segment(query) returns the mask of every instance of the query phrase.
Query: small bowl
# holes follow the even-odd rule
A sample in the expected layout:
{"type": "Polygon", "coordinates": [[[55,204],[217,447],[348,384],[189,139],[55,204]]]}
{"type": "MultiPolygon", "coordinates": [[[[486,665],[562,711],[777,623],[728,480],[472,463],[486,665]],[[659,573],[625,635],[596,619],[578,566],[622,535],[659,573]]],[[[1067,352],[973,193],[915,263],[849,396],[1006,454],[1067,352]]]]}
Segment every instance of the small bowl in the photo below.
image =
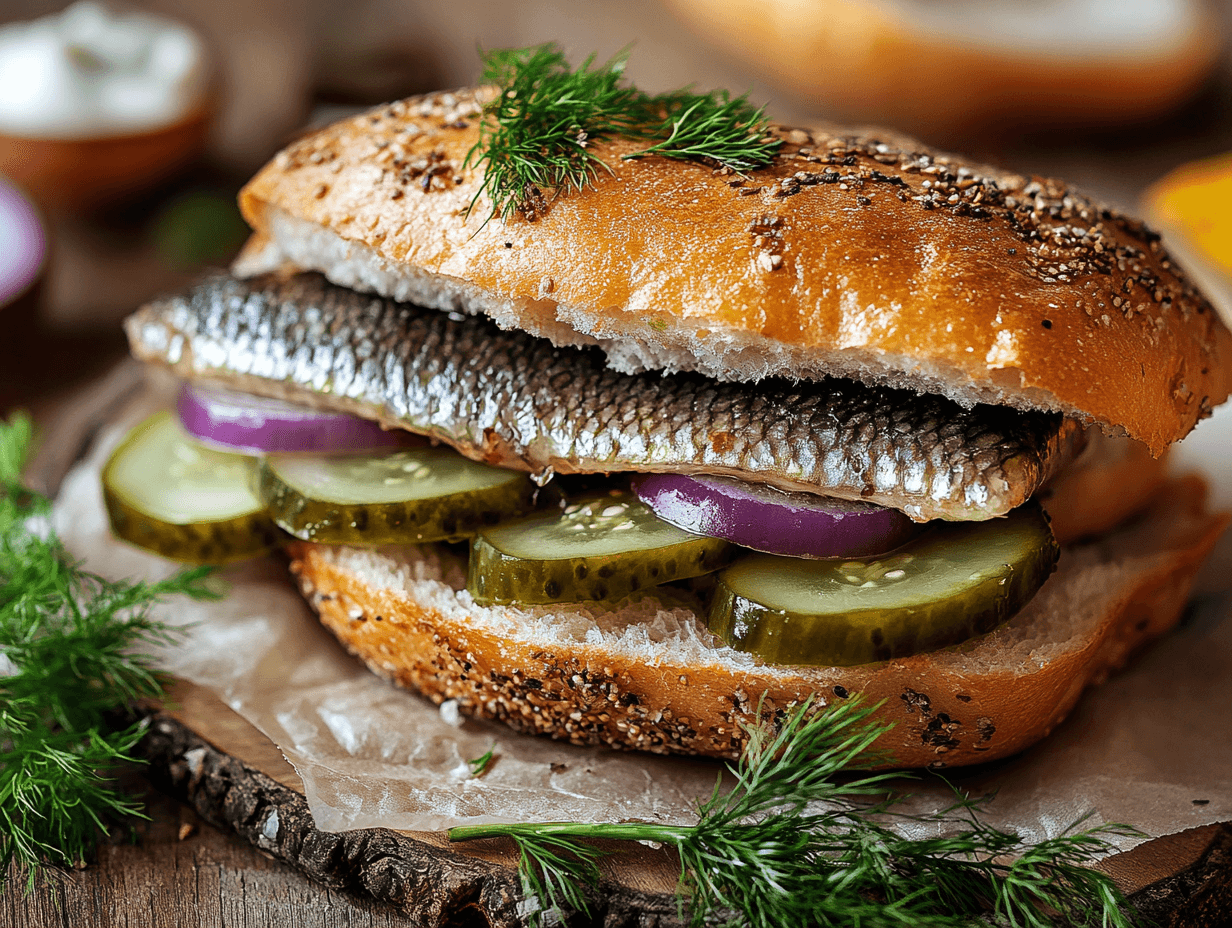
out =
{"type": "Polygon", "coordinates": [[[56,212],[89,210],[150,189],[194,160],[204,149],[213,107],[202,104],[168,126],[132,134],[75,139],[36,138],[0,134],[0,175],[6,175],[27,191],[45,209],[56,212]]]}

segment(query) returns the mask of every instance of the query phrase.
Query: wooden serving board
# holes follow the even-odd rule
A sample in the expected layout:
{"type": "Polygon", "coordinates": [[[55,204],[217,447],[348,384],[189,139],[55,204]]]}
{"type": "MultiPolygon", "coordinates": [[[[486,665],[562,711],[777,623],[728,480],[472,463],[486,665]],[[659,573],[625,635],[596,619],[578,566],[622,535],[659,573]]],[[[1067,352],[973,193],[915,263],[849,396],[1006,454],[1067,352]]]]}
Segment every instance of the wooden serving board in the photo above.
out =
{"type": "MultiPolygon", "coordinates": [[[[150,764],[148,775],[153,782],[189,804],[204,820],[234,831],[256,847],[293,866],[317,882],[389,903],[420,925],[487,924],[498,928],[525,924],[517,909],[521,896],[516,857],[509,842],[497,840],[450,844],[442,832],[401,832],[382,828],[329,834],[315,828],[298,775],[270,740],[230,709],[209,690],[178,680],[163,706],[145,706],[151,732],[138,750],[150,764]]],[[[675,887],[679,871],[672,854],[638,844],[622,845],[602,862],[604,880],[593,897],[595,920],[607,926],[678,923],[675,887]]]]}
{"type": "MultiPolygon", "coordinates": [[[[248,842],[327,887],[346,890],[393,906],[416,924],[427,926],[489,925],[498,928],[525,924],[518,908],[520,889],[511,843],[497,840],[450,844],[442,833],[376,829],[327,834],[314,826],[298,776],[273,743],[205,688],[179,680],[163,705],[145,706],[151,731],[138,750],[150,764],[149,779],[190,806],[205,820],[235,832],[248,842]]],[[[1222,823],[1159,838],[1100,862],[1141,913],[1142,923],[1175,928],[1214,928],[1232,924],[1232,823],[1222,823]]],[[[604,879],[593,895],[593,923],[607,926],[680,925],[674,890],[679,870],[672,853],[624,843],[600,862],[604,879]]]]}

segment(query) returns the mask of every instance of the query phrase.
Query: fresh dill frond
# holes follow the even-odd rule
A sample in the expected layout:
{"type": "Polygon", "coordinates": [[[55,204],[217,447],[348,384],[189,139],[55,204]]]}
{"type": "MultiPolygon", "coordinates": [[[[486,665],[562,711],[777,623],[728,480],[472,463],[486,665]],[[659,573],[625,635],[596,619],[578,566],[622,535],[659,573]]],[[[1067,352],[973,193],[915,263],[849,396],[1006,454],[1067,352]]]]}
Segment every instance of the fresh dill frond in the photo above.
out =
{"type": "Polygon", "coordinates": [[[728,768],[736,783],[725,792],[720,784],[697,807],[698,823],[687,826],[640,823],[560,823],[470,826],[451,829],[450,840],[510,836],[518,846],[525,892],[534,896],[531,924],[543,924],[546,912],[588,911],[583,887],[596,885],[599,875],[592,839],[656,841],[675,848],[681,863],[681,904],[692,926],[717,924],[761,928],[795,925],[874,928],[953,928],[993,922],[1018,928],[1052,928],[1063,925],[1129,928],[1122,894],[1108,876],[1085,865],[1112,850],[1108,837],[1136,833],[1118,824],[1082,830],[1082,819],[1060,836],[1033,845],[979,820],[984,801],[956,794],[955,803],[934,815],[914,816],[898,810],[901,799],[890,791],[895,774],[853,775],[840,772],[876,759],[875,742],[889,728],[872,720],[876,708],[854,697],[820,709],[808,701],[769,724],[748,726],[746,747],[739,762],[728,768]],[[942,838],[904,838],[890,826],[897,820],[926,821],[942,838]]]}
{"type": "Polygon", "coordinates": [[[470,776],[475,779],[485,773],[495,756],[496,745],[494,745],[484,754],[476,758],[466,761],[467,764],[470,769],[470,776]]]}
{"type": "Polygon", "coordinates": [[[0,679],[0,868],[17,861],[32,886],[41,865],[68,867],[83,859],[106,822],[137,813],[140,806],[117,789],[112,778],[117,766],[131,762],[131,752],[143,733],[139,725],[115,731],[108,722],[134,700],[161,695],[163,686],[144,649],[169,639],[173,631],[149,613],[154,604],[174,594],[214,599],[218,594],[206,585],[209,568],[188,569],[165,581],[149,583],[108,580],[88,572],[70,556],[49,526],[50,500],[22,486],[21,476],[34,434],[29,419],[19,415],[0,423],[0,650],[6,668],[0,679]]]}
{"type": "Polygon", "coordinates": [[[643,95],[621,83],[627,56],[622,54],[597,67],[593,55],[573,70],[560,49],[550,44],[526,49],[498,50],[487,53],[481,81],[498,87],[497,96],[487,105],[476,145],[468,152],[466,164],[485,168],[481,191],[486,193],[503,219],[517,212],[533,219],[547,210],[547,196],[579,190],[592,181],[598,172],[611,169],[587,149],[592,138],[631,127],[641,117],[643,95]]]}
{"type": "Polygon", "coordinates": [[[48,730],[45,726],[24,727],[20,720],[5,717],[5,735],[14,738],[0,754],[0,831],[5,868],[15,858],[27,872],[27,886],[32,889],[42,862],[65,868],[81,860],[108,823],[141,813],[140,803],[117,790],[108,775],[120,763],[134,762],[129,753],[146,731],[140,724],[117,732],[88,731],[84,733],[48,730]]]}
{"type": "Polygon", "coordinates": [[[596,887],[601,877],[596,861],[604,853],[592,845],[549,833],[515,838],[519,854],[519,872],[521,877],[524,906],[528,920],[533,925],[562,922],[568,910],[590,914],[585,889],[596,887]]]}
{"type": "Polygon", "coordinates": [[[763,108],[754,107],[744,95],[732,98],[727,91],[714,91],[708,94],[694,94],[684,93],[665,96],[667,116],[649,136],[661,140],[641,151],[624,155],[625,160],[652,154],[679,160],[709,160],[739,172],[746,172],[765,165],[782,141],[767,134],[768,125],[763,108]]]}
{"type": "Polygon", "coordinates": [[[624,82],[628,50],[599,65],[593,55],[573,69],[560,48],[551,43],[523,49],[502,49],[485,52],[481,82],[496,87],[493,99],[485,107],[477,141],[467,154],[465,165],[483,168],[484,178],[472,206],[485,193],[493,204],[493,214],[507,219],[518,213],[531,221],[544,214],[555,197],[581,190],[612,169],[589,149],[593,141],[618,134],[655,143],[625,157],[632,158],[655,154],[670,158],[707,161],[742,172],[767,164],[782,142],[769,134],[763,111],[749,104],[746,96],[732,98],[725,90],[698,94],[686,89],[652,96],[624,82]]]}

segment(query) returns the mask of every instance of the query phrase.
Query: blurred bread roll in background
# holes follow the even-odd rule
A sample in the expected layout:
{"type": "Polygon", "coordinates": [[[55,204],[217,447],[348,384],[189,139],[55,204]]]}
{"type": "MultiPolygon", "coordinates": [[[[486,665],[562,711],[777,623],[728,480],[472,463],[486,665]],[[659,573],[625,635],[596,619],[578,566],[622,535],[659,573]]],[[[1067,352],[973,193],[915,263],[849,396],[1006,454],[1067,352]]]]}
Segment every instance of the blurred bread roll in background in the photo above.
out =
{"type": "Polygon", "coordinates": [[[1205,0],[664,0],[682,20],[811,107],[843,118],[893,124],[931,137],[1006,126],[1105,126],[1144,120],[1167,112],[1199,88],[1218,62],[1222,43],[1222,22],[1205,0]]]}

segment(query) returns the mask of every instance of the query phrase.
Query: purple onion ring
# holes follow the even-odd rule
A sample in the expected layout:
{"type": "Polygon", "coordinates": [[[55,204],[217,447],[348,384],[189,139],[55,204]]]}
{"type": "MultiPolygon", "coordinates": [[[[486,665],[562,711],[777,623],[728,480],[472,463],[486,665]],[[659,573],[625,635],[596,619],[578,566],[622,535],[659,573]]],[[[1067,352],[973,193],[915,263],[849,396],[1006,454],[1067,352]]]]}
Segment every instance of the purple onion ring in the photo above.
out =
{"type": "Polygon", "coordinates": [[[321,411],[277,400],[245,394],[220,387],[185,383],[177,399],[177,412],[186,431],[204,442],[251,454],[302,452],[372,451],[407,444],[403,432],[383,430],[376,422],[345,413],[321,411]]]}
{"type": "Polygon", "coordinates": [[[36,209],[16,188],[0,179],[0,243],[5,244],[0,250],[0,307],[15,300],[35,282],[46,258],[47,238],[36,209]]]}
{"type": "Polygon", "coordinates": [[[634,489],[641,500],[653,509],[658,517],[689,532],[724,539],[762,552],[800,558],[854,558],[878,555],[900,546],[920,530],[904,513],[871,504],[783,491],[771,487],[723,477],[653,474],[637,477],[634,489]]]}

